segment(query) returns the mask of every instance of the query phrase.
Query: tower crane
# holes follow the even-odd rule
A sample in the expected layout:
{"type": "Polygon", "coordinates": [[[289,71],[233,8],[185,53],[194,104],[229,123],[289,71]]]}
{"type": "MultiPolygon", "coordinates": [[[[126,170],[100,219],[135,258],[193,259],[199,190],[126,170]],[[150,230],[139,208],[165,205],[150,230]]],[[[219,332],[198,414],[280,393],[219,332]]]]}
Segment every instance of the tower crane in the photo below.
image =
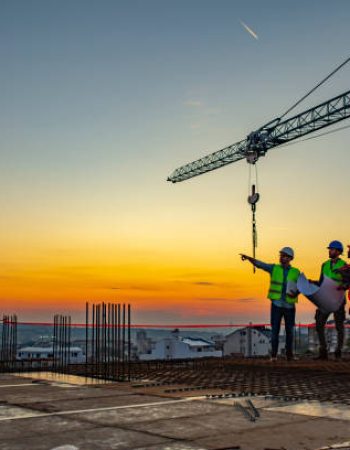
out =
{"type": "MultiPolygon", "coordinates": [[[[295,105],[286,112],[281,118],[277,118],[267,123],[257,130],[250,133],[247,138],[178,168],[166,179],[174,184],[220,168],[243,159],[246,159],[249,164],[255,165],[259,159],[265,155],[267,151],[314,132],[330,126],[350,117],[350,90],[318,105],[285,120],[281,120],[287,113],[311,93],[316,89],[314,88],[295,105]]],[[[256,187],[253,183],[251,195],[248,198],[248,202],[251,206],[253,218],[252,224],[253,240],[253,255],[255,258],[255,254],[257,243],[257,238],[255,217],[256,205],[259,199],[259,194],[256,190],[256,187]]],[[[315,87],[318,88],[323,82],[331,76],[329,76],[315,87]]],[[[345,63],[338,67],[337,70],[345,63]]]]}

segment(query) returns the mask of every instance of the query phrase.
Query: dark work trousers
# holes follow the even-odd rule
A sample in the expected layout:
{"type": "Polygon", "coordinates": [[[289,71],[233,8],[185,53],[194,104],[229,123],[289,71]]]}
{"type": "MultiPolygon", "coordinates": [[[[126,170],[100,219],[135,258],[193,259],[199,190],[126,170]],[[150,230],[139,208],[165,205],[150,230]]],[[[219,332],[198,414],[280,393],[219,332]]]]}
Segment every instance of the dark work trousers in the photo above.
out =
{"type": "Polygon", "coordinates": [[[271,316],[272,338],[272,351],[271,356],[275,358],[278,352],[279,336],[281,322],[282,318],[284,318],[286,334],[286,356],[293,356],[293,334],[295,322],[295,308],[286,308],[275,306],[272,301],[271,308],[271,316]]]}
{"type": "MultiPolygon", "coordinates": [[[[315,314],[316,326],[316,330],[318,335],[320,348],[320,355],[327,355],[327,345],[325,335],[325,326],[329,317],[331,313],[325,313],[318,309],[317,309],[315,314]]],[[[336,352],[341,352],[343,346],[344,338],[344,331],[345,309],[345,302],[337,311],[333,313],[334,317],[335,324],[337,332],[337,347],[336,352]]]]}

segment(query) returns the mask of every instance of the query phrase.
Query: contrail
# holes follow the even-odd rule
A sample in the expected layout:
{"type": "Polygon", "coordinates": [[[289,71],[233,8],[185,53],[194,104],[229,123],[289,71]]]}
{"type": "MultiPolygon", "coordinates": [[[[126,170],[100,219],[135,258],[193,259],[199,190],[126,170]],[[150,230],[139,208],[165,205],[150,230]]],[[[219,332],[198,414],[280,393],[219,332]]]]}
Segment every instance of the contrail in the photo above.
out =
{"type": "Polygon", "coordinates": [[[257,34],[242,21],[240,21],[240,24],[245,28],[247,32],[257,40],[259,39],[257,34]]]}

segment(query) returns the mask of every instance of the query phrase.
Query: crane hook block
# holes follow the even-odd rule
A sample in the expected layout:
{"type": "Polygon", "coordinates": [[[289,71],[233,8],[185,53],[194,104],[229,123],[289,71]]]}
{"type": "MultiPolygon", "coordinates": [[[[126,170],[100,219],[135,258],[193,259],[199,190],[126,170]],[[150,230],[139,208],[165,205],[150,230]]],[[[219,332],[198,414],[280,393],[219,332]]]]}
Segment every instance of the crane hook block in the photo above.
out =
{"type": "Polygon", "coordinates": [[[259,192],[258,194],[255,190],[255,185],[252,185],[252,194],[248,196],[248,202],[250,205],[254,205],[259,201],[260,197],[259,192]]]}

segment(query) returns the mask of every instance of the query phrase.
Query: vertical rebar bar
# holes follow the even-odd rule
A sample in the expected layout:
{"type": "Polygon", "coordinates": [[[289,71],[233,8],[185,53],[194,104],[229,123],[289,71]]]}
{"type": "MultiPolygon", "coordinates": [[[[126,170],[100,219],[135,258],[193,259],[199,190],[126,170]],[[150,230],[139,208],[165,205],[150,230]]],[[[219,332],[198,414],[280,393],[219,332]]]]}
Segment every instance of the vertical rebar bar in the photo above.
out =
{"type": "Polygon", "coordinates": [[[86,302],[86,313],[85,337],[85,364],[86,364],[85,368],[87,369],[88,361],[88,347],[89,329],[89,304],[90,303],[86,302]]]}
{"type": "Polygon", "coordinates": [[[121,369],[120,371],[121,363],[121,358],[120,343],[121,335],[120,331],[121,315],[121,306],[119,303],[117,306],[117,378],[119,381],[121,369]]]}
{"type": "Polygon", "coordinates": [[[103,355],[103,369],[104,379],[106,379],[107,373],[107,321],[106,306],[107,306],[103,301],[103,350],[104,348],[103,355]]]}
{"type": "Polygon", "coordinates": [[[96,350],[97,368],[96,366],[97,373],[98,375],[100,368],[100,312],[101,308],[100,305],[97,305],[97,318],[96,323],[97,321],[96,328],[96,350]]]}
{"type": "Polygon", "coordinates": [[[132,305],[128,304],[128,368],[127,372],[128,376],[128,381],[130,381],[131,365],[131,306],[132,305]]]}
{"type": "Polygon", "coordinates": [[[95,350],[96,350],[95,343],[95,338],[96,340],[95,333],[95,310],[96,308],[94,303],[92,306],[92,330],[91,347],[92,351],[91,366],[92,368],[95,363],[96,359],[96,355],[95,350]]]}
{"type": "Polygon", "coordinates": [[[52,366],[54,370],[56,366],[55,364],[55,360],[56,352],[55,353],[56,345],[55,341],[56,339],[56,315],[54,315],[53,332],[53,339],[52,341],[53,351],[52,353],[53,357],[52,366]]]}
{"type": "Polygon", "coordinates": [[[124,381],[125,375],[125,333],[126,311],[125,304],[123,304],[123,312],[122,331],[122,378],[124,381]]]}
{"type": "Polygon", "coordinates": [[[110,354],[111,348],[110,344],[111,338],[111,327],[110,329],[111,323],[111,305],[112,304],[108,303],[107,316],[107,321],[108,325],[107,332],[107,364],[108,362],[107,370],[108,378],[112,377],[111,376],[111,361],[110,354]]]}
{"type": "Polygon", "coordinates": [[[72,364],[71,363],[71,343],[72,327],[71,316],[68,316],[68,351],[68,365],[72,364]]]}

